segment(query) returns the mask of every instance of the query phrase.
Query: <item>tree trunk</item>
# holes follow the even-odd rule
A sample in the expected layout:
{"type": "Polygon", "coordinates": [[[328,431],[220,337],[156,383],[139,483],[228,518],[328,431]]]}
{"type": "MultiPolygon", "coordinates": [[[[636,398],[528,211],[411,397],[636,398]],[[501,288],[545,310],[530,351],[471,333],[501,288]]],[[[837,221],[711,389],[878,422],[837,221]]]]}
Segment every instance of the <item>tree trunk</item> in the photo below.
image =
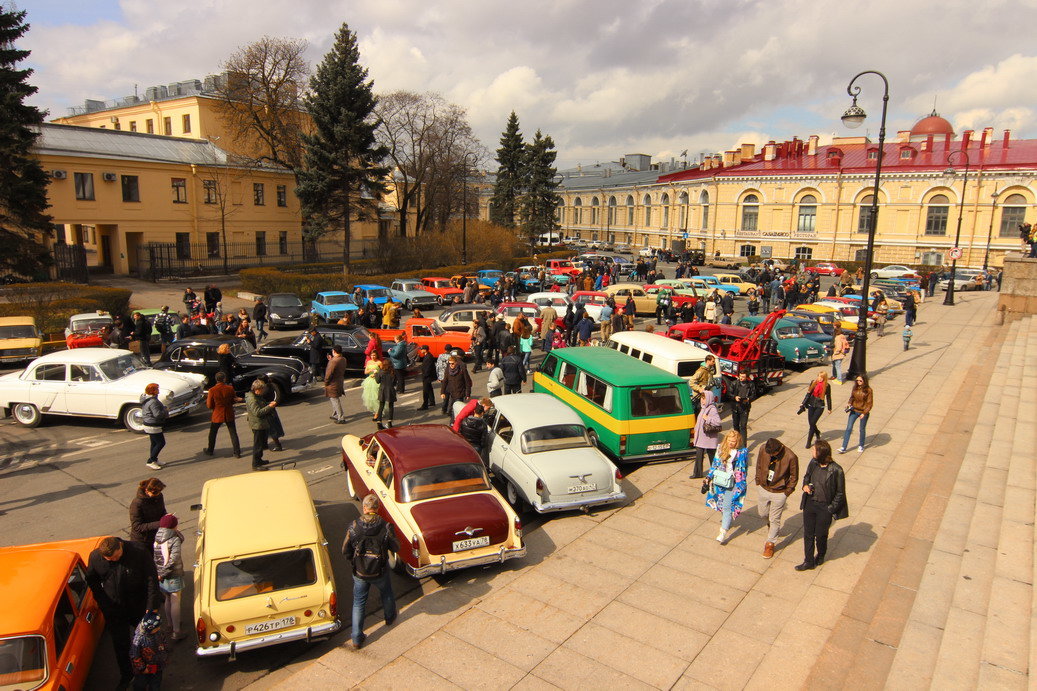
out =
{"type": "Polygon", "coordinates": [[[351,205],[348,192],[347,190],[344,203],[343,242],[343,274],[347,276],[350,272],[350,250],[351,228],[351,205]]]}
{"type": "Polygon", "coordinates": [[[224,275],[229,275],[228,260],[227,236],[226,234],[226,214],[221,212],[221,233],[223,248],[223,271],[224,275]]]}

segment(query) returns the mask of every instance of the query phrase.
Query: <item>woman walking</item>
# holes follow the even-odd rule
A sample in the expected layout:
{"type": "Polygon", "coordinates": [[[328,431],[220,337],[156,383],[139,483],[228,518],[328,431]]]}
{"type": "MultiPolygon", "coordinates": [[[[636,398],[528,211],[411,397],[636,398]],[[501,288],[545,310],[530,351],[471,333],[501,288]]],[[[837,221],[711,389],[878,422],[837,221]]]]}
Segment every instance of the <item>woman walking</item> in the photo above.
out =
{"type": "MultiPolygon", "coordinates": [[[[285,434],[284,429],[277,410],[275,406],[272,413],[267,417],[268,427],[268,448],[273,451],[283,451],[281,440],[285,434]]],[[[278,400],[277,391],[270,381],[268,375],[261,374],[255,378],[267,385],[263,395],[264,400],[268,403],[276,401],[279,405],[284,401],[278,400]]]]}
{"type": "Polygon", "coordinates": [[[837,452],[844,454],[848,446],[851,434],[855,423],[860,420],[860,427],[858,452],[862,452],[865,447],[866,426],[873,404],[873,391],[869,384],[867,376],[860,373],[856,378],[855,384],[851,392],[846,408],[848,415],[847,425],[844,434],[842,445],[837,452]]]}
{"type": "Polygon", "coordinates": [[[168,417],[168,408],[158,399],[159,387],[158,383],[150,383],[145,388],[145,392],[142,398],[142,420],[144,432],[148,434],[150,441],[150,454],[146,466],[157,471],[163,467],[158,460],[158,455],[166,444],[163,429],[168,417]]]}
{"type": "Polygon", "coordinates": [[[712,323],[716,323],[717,307],[717,301],[714,292],[707,297],[705,302],[704,319],[707,322],[712,323]]]}
{"type": "Polygon", "coordinates": [[[397,393],[394,383],[394,378],[390,362],[383,358],[375,375],[378,386],[378,405],[374,420],[379,430],[393,426],[394,410],[397,393]],[[383,414],[387,405],[388,409],[388,421],[384,421],[383,414]]]}
{"type": "Polygon", "coordinates": [[[746,304],[748,312],[750,316],[757,316],[759,311],[760,303],[758,292],[754,287],[747,292],[747,302],[746,304]]]}
{"type": "Polygon", "coordinates": [[[827,405],[829,415],[832,409],[831,394],[831,389],[826,372],[820,371],[816,379],[809,384],[805,395],[797,414],[807,411],[808,415],[808,424],[809,424],[806,448],[810,449],[815,438],[820,440],[821,434],[817,425],[827,405]]]}
{"type": "Polygon", "coordinates": [[[803,513],[804,539],[804,562],[794,567],[798,571],[810,570],[822,564],[826,557],[828,533],[832,521],[849,516],[846,498],[844,470],[832,458],[830,444],[819,439],[813,447],[813,455],[803,479],[803,491],[801,506],[803,513]]]}
{"type": "Polygon", "coordinates": [[[747,486],[748,451],[745,447],[741,434],[735,430],[730,430],[725,435],[719,446],[704,484],[707,488],[706,506],[722,513],[721,527],[716,539],[720,544],[725,544],[732,521],[741,513],[747,486]]]}
{"type": "Polygon", "coordinates": [[[850,346],[847,337],[843,334],[841,326],[835,325],[833,335],[831,360],[832,362],[832,377],[837,383],[842,383],[842,369],[843,363],[850,346]]]}
{"type": "Polygon", "coordinates": [[[875,311],[875,318],[877,335],[880,337],[884,335],[884,328],[888,318],[889,306],[885,297],[881,297],[878,301],[875,311]]]}
{"type": "Polygon", "coordinates": [[[185,638],[181,624],[181,594],[184,589],[182,552],[183,536],[177,529],[178,519],[174,514],[165,514],[159,521],[159,527],[154,541],[153,554],[159,581],[159,587],[165,595],[164,610],[165,620],[171,624],[174,642],[185,638]]]}
{"type": "Polygon", "coordinates": [[[715,456],[722,424],[718,410],[714,402],[715,397],[711,390],[705,388],[700,395],[701,406],[696,418],[692,444],[695,448],[695,462],[693,474],[689,477],[696,479],[703,477],[703,458],[708,455],[711,465],[715,456]]]}

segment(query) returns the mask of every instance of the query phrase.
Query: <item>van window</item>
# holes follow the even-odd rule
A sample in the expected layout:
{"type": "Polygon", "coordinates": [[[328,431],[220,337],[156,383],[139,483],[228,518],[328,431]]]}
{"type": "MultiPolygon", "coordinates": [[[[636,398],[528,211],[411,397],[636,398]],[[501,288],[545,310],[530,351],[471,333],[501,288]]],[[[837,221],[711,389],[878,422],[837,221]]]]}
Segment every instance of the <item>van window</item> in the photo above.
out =
{"type": "Polygon", "coordinates": [[[539,372],[546,374],[553,377],[556,368],[557,358],[553,354],[549,354],[540,365],[539,372]]]}
{"type": "Polygon", "coordinates": [[[698,369],[700,365],[699,361],[688,360],[686,361],[679,361],[677,364],[677,368],[676,375],[683,377],[691,377],[698,369]]]}
{"type": "Polygon", "coordinates": [[[625,354],[629,354],[629,347],[625,344],[619,344],[618,349],[621,353],[625,354]]]}
{"type": "Polygon", "coordinates": [[[631,416],[636,417],[648,417],[678,414],[684,412],[679,390],[675,384],[662,387],[641,387],[631,390],[631,416]]]}
{"type": "Polygon", "coordinates": [[[641,359],[646,363],[651,364],[653,360],[653,355],[649,353],[645,352],[647,353],[644,353],[641,359]]]}
{"type": "Polygon", "coordinates": [[[574,389],[576,381],[577,371],[576,367],[572,363],[563,362],[558,379],[562,385],[570,389],[574,389]]]}
{"type": "Polygon", "coordinates": [[[628,353],[633,357],[639,359],[641,359],[642,354],[640,350],[639,349],[631,348],[630,352],[628,353]]]}
{"type": "Polygon", "coordinates": [[[316,571],[312,549],[307,548],[298,549],[221,562],[217,565],[216,572],[215,593],[218,601],[225,601],[313,584],[316,580],[316,571]]]}
{"type": "Polygon", "coordinates": [[[604,382],[584,372],[580,373],[579,384],[577,390],[578,393],[608,412],[612,412],[612,387],[604,382]]]}

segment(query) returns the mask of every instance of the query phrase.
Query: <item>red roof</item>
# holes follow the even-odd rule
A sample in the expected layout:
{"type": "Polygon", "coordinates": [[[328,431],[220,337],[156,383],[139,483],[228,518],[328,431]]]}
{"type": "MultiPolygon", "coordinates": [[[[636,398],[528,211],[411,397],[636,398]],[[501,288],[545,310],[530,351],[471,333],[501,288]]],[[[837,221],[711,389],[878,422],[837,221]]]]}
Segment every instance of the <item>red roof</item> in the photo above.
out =
{"type": "Polygon", "coordinates": [[[460,463],[483,463],[472,446],[446,425],[423,424],[391,428],[376,432],[373,436],[391,458],[395,474],[399,478],[415,470],[441,465],[460,463]]]}
{"type": "Polygon", "coordinates": [[[918,136],[935,135],[943,136],[947,134],[953,135],[954,131],[950,122],[938,115],[933,111],[931,115],[924,118],[915,124],[910,133],[912,137],[918,136]]]}

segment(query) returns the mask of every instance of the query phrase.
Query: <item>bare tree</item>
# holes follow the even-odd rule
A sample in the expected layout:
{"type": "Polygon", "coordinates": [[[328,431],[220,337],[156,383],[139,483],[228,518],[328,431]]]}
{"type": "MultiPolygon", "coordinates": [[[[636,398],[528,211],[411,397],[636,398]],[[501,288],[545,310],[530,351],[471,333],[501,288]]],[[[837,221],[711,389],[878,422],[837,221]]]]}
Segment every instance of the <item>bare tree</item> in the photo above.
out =
{"type": "Polygon", "coordinates": [[[210,142],[206,154],[206,164],[197,166],[202,176],[203,190],[202,205],[203,215],[208,216],[219,225],[222,248],[223,273],[229,273],[228,264],[227,219],[243,209],[241,197],[244,193],[242,186],[252,167],[250,159],[233,158],[210,142]]]}

